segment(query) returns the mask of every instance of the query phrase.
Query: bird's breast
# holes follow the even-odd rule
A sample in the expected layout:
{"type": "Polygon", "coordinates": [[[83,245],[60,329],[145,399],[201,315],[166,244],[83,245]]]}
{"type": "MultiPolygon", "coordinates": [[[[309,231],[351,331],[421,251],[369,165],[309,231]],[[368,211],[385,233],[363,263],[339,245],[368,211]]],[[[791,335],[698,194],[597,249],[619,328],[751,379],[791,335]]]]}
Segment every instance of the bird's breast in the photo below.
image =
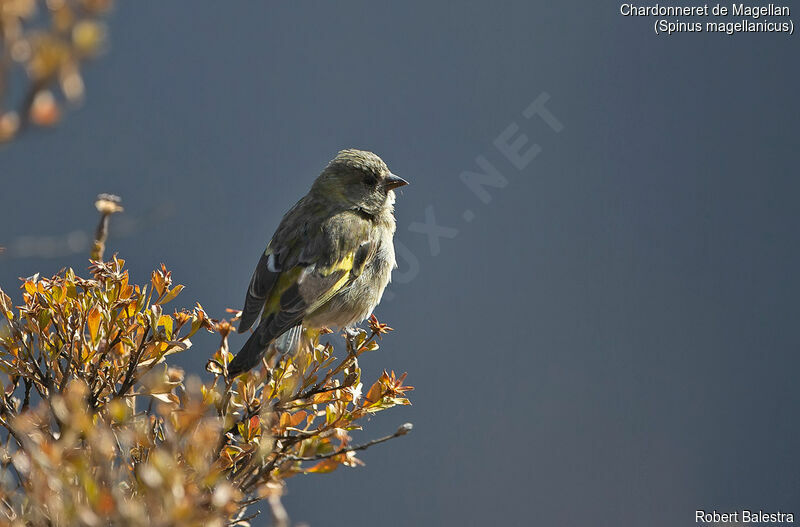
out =
{"type": "Polygon", "coordinates": [[[325,304],[314,312],[309,314],[304,321],[307,326],[314,327],[336,327],[340,328],[350,326],[363,320],[369,316],[380,301],[384,291],[391,278],[391,272],[395,265],[395,253],[391,233],[380,234],[377,249],[371,259],[366,262],[360,275],[354,279],[351,283],[344,287],[325,304]]]}

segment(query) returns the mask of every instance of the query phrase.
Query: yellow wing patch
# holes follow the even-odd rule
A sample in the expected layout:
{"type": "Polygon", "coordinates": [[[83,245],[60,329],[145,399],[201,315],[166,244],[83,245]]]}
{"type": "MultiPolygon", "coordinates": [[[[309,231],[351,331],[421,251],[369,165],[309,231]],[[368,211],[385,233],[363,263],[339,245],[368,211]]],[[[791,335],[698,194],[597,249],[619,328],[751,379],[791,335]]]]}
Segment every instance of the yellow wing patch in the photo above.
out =
{"type": "Polygon", "coordinates": [[[281,273],[276,283],[266,301],[263,313],[266,316],[280,311],[280,300],[283,293],[296,283],[303,269],[297,267],[285,272],[281,273]]]}
{"type": "Polygon", "coordinates": [[[327,268],[319,269],[321,276],[327,276],[336,271],[350,271],[353,267],[355,256],[355,251],[353,251],[348,254],[340,261],[327,268]]]}

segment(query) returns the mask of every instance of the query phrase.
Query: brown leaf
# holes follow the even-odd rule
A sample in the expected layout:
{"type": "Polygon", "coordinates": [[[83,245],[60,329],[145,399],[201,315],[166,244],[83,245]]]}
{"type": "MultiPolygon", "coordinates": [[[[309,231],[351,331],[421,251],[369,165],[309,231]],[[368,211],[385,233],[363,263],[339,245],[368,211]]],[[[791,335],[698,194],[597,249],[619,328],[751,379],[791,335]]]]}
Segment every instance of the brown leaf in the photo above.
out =
{"type": "Polygon", "coordinates": [[[365,402],[369,404],[373,404],[377,402],[382,398],[384,391],[384,387],[380,381],[376,381],[371,387],[365,397],[365,402]]]}
{"type": "Polygon", "coordinates": [[[309,468],[304,471],[307,473],[328,473],[333,471],[337,469],[342,462],[338,459],[341,456],[337,456],[332,458],[326,459],[309,468]]]}
{"type": "Polygon", "coordinates": [[[165,296],[156,303],[162,305],[163,305],[171,301],[177,297],[180,292],[184,289],[184,286],[179,284],[167,292],[165,296]]]}
{"type": "Polygon", "coordinates": [[[101,318],[101,314],[99,310],[95,305],[89,312],[87,316],[87,325],[89,330],[92,343],[96,343],[98,338],[99,330],[99,326],[101,318]]]}

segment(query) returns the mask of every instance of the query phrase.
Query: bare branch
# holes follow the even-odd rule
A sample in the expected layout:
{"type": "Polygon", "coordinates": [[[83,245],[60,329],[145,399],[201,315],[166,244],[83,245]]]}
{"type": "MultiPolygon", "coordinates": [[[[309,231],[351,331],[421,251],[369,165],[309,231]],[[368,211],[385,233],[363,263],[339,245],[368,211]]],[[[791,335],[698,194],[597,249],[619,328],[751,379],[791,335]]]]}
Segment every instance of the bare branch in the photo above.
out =
{"type": "Polygon", "coordinates": [[[302,457],[291,455],[285,455],[284,458],[288,460],[299,461],[315,461],[329,459],[345,453],[365,450],[373,446],[407,434],[413,429],[413,424],[409,423],[405,423],[393,434],[367,442],[363,444],[351,447],[342,448],[332,453],[307,457],[302,457]]]}

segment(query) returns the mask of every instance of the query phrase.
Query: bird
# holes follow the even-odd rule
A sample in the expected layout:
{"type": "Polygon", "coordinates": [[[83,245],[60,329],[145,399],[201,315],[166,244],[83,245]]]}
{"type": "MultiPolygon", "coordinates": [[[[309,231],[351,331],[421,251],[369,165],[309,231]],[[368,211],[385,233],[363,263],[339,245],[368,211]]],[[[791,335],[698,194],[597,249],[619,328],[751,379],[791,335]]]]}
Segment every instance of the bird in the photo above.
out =
{"type": "Polygon", "coordinates": [[[382,159],[372,152],[346,148],[338,152],[313,183],[308,193],[285,214],[260,258],[249,283],[237,331],[246,333],[260,317],[258,325],[227,367],[228,378],[233,379],[257,366],[271,344],[282,353],[289,353],[299,347],[303,328],[316,329],[335,327],[347,330],[368,317],[379,303],[396,265],[393,237],[397,226],[394,215],[395,189],[408,184],[406,180],[392,173],[382,159]]]}

